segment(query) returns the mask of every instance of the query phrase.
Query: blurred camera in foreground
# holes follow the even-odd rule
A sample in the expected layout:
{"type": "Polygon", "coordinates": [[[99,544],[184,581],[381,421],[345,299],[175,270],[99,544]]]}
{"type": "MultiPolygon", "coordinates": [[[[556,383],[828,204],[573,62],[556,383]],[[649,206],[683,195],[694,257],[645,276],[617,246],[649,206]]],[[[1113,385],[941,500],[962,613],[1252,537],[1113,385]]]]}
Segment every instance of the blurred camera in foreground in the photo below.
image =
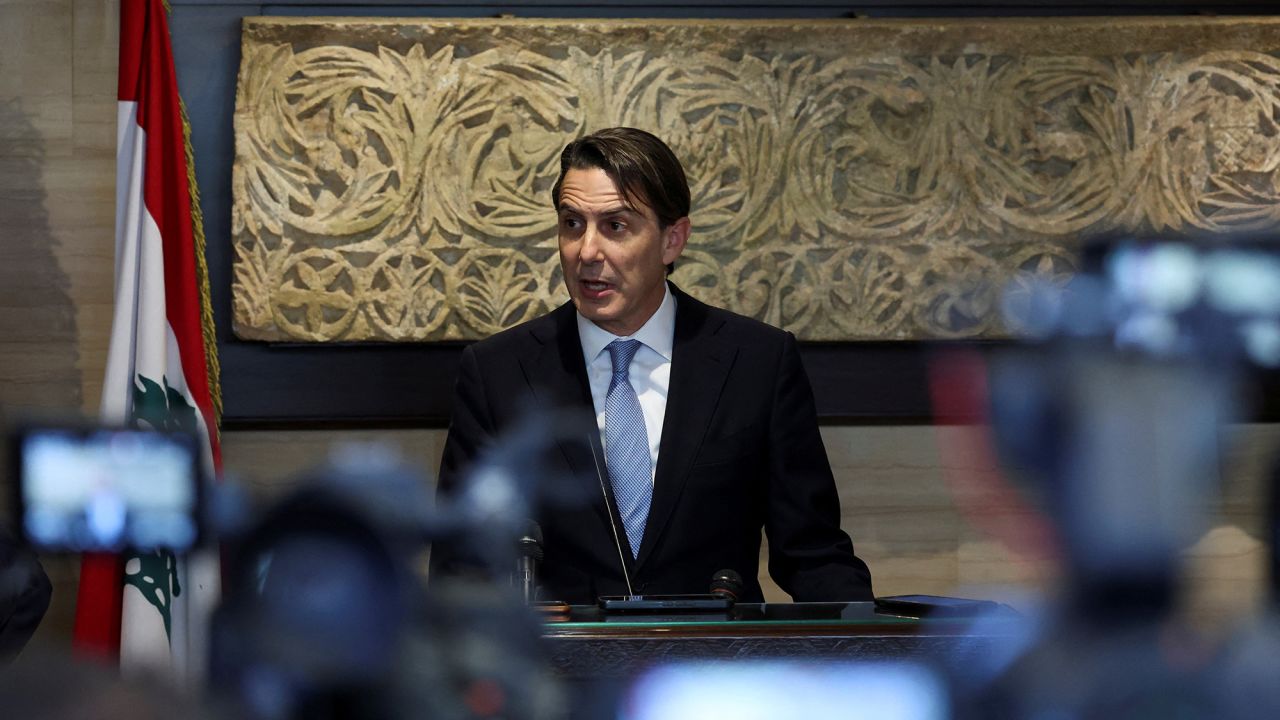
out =
{"type": "Polygon", "coordinates": [[[50,552],[103,552],[169,550],[180,554],[191,550],[202,538],[201,516],[203,489],[199,443],[193,435],[118,428],[60,425],[25,425],[13,433],[11,440],[16,479],[14,504],[25,539],[39,550],[50,552]]]}

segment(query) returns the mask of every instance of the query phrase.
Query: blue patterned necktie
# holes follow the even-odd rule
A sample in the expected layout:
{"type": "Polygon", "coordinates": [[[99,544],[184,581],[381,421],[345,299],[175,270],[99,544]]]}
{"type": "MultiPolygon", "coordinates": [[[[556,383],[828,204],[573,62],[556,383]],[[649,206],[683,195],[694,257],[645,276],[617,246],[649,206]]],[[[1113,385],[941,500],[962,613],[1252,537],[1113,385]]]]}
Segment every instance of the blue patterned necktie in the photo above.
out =
{"type": "Polygon", "coordinates": [[[617,340],[606,346],[611,356],[613,372],[605,404],[606,464],[619,514],[623,522],[634,558],[638,553],[651,503],[653,489],[651,475],[652,462],[646,428],[636,392],[629,381],[629,366],[641,344],[638,340],[617,340]]]}

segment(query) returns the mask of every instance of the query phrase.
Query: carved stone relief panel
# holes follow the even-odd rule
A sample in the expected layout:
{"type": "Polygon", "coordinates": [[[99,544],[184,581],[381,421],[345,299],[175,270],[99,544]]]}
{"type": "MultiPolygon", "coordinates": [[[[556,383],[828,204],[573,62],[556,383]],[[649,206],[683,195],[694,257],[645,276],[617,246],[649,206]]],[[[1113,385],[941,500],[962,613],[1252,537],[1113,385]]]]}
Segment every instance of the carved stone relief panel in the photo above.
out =
{"type": "Polygon", "coordinates": [[[650,130],[671,144],[688,170],[693,193],[693,235],[673,279],[696,297],[781,326],[808,340],[907,339],[998,336],[1006,332],[994,311],[999,289],[1038,276],[1060,284],[1071,277],[1080,240],[1103,233],[1205,234],[1273,229],[1280,218],[1280,22],[1258,19],[1143,19],[908,22],[421,20],[247,18],[236,100],[233,229],[235,331],[241,338],[286,341],[414,341],[480,338],[545,312],[564,300],[550,194],[563,144],[582,133],[620,124],[650,130]]]}

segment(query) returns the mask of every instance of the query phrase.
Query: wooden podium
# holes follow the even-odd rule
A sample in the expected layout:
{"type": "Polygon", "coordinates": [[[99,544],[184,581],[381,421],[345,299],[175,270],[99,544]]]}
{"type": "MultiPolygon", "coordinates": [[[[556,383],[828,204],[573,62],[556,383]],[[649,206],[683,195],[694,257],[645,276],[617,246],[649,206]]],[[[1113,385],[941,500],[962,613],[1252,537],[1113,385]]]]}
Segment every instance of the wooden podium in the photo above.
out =
{"type": "Polygon", "coordinates": [[[576,606],[561,621],[547,621],[542,632],[554,669],[563,678],[575,680],[631,678],[655,664],[674,661],[740,659],[846,660],[941,659],[964,666],[964,658],[983,656],[1015,637],[1017,616],[1010,611],[1007,619],[987,616],[977,625],[976,618],[956,617],[925,619],[882,613],[870,602],[849,603],[741,604],[726,612],[671,615],[605,614],[596,607],[576,606]]]}

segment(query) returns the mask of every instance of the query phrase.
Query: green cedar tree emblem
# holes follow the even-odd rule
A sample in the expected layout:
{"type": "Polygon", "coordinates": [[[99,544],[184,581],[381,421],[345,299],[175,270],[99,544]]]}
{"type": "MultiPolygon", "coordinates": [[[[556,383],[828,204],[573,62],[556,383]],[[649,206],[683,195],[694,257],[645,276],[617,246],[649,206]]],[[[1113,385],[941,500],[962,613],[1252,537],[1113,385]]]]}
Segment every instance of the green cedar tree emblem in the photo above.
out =
{"type": "MultiPolygon", "coordinates": [[[[160,431],[198,432],[197,409],[188,403],[182,393],[167,385],[167,378],[162,378],[160,384],[139,374],[133,390],[131,422],[135,425],[160,431]]],[[[171,551],[164,550],[130,556],[139,561],[137,572],[125,572],[124,582],[137,588],[162,616],[167,636],[171,637],[171,609],[172,599],[181,595],[181,588],[177,570],[177,559],[171,551]]]]}
{"type": "Polygon", "coordinates": [[[137,572],[125,572],[124,582],[137,588],[148,602],[154,606],[162,617],[167,637],[171,638],[171,608],[172,598],[182,595],[177,570],[177,559],[169,550],[158,550],[143,554],[133,554],[129,558],[139,560],[137,572]]]}
{"type": "Polygon", "coordinates": [[[188,403],[181,392],[167,385],[167,378],[162,378],[163,386],[139,374],[133,390],[132,422],[142,427],[147,427],[159,431],[177,431],[191,433],[198,433],[197,409],[188,403]]]}

